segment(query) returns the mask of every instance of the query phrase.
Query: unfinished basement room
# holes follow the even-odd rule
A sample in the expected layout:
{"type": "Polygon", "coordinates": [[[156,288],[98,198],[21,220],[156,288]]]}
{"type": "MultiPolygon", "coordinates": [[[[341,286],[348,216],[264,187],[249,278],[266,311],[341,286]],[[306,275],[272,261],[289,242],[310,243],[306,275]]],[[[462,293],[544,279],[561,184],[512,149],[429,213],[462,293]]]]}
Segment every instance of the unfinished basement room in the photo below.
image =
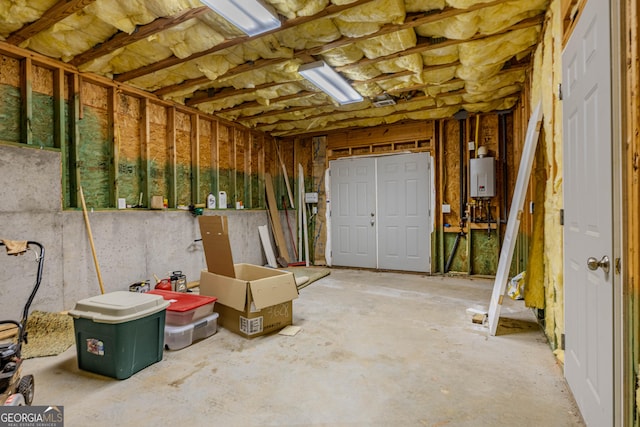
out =
{"type": "Polygon", "coordinates": [[[640,85],[639,0],[0,0],[0,320],[0,427],[91,426],[551,426],[640,427],[640,85]]]}

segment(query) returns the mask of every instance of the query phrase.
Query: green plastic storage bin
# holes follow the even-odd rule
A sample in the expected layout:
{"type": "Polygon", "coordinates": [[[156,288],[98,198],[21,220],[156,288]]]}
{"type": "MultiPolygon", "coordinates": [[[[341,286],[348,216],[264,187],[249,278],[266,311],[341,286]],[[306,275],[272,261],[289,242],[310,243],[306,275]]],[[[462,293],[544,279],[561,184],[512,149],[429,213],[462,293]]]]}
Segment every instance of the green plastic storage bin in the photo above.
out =
{"type": "Polygon", "coordinates": [[[137,372],[161,360],[163,356],[166,307],[170,304],[162,296],[135,292],[119,291],[85,299],[77,302],[75,308],[68,313],[74,318],[74,326],[78,364],[80,369],[118,379],[125,379],[137,372]]]}

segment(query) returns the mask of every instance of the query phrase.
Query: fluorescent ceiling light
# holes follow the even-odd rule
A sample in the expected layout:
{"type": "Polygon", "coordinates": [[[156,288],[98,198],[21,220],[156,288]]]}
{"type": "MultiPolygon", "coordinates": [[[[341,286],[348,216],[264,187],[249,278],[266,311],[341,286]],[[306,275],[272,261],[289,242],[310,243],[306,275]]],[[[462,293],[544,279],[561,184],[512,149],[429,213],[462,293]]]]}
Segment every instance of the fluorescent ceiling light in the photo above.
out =
{"type": "Polygon", "coordinates": [[[317,87],[332,97],[341,105],[359,102],[364,98],[339,74],[323,61],[319,61],[311,63],[304,64],[299,67],[298,72],[317,87]]]}
{"type": "Polygon", "coordinates": [[[206,5],[220,15],[250,36],[254,36],[281,27],[281,22],[277,15],[272,12],[270,7],[266,5],[260,0],[200,0],[206,5]]]}

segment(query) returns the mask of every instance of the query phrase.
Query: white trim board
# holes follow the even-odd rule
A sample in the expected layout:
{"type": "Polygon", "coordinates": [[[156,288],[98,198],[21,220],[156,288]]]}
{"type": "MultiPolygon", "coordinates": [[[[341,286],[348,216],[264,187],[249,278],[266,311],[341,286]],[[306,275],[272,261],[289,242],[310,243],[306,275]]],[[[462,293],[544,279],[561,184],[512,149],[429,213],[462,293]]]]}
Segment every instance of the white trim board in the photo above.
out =
{"type": "Polygon", "coordinates": [[[524,147],[512,200],[504,239],[500,255],[498,269],[490,302],[488,320],[490,335],[495,336],[499,319],[500,310],[507,285],[509,272],[520,222],[523,211],[523,207],[530,176],[540,130],[542,122],[541,102],[538,102],[529,120],[524,147]]]}

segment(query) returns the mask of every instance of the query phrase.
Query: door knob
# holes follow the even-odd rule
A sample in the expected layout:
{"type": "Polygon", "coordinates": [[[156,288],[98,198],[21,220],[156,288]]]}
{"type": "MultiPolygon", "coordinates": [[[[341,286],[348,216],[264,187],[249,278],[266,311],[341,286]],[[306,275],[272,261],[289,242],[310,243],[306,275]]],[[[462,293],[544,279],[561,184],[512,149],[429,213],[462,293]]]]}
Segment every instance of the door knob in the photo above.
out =
{"type": "Polygon", "coordinates": [[[587,263],[588,268],[593,271],[597,270],[598,268],[602,268],[602,269],[605,273],[609,273],[610,267],[610,262],[608,256],[604,255],[600,261],[599,261],[594,257],[592,257],[588,258],[587,263]]]}

